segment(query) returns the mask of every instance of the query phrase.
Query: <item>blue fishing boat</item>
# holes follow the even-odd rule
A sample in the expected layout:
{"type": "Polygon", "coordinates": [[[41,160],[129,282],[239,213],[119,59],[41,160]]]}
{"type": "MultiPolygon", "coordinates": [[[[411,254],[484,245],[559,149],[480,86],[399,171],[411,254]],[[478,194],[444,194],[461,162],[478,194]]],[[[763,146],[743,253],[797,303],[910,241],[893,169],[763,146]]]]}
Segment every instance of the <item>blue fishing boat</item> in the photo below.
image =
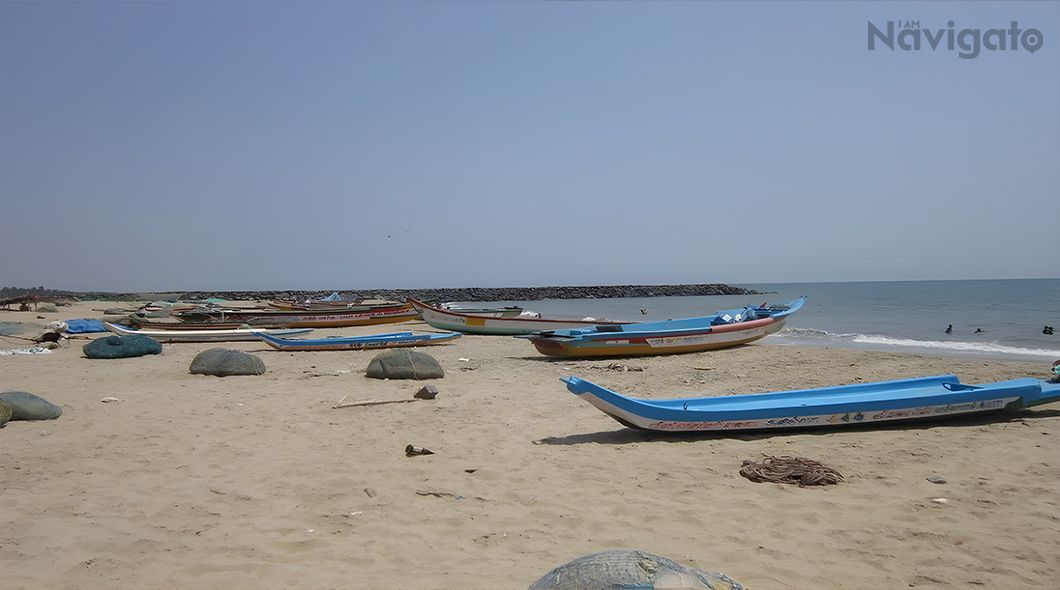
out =
{"type": "Polygon", "coordinates": [[[314,328],[300,328],[263,331],[259,328],[241,328],[213,330],[191,330],[187,329],[175,330],[158,329],[154,330],[136,330],[107,322],[101,324],[108,330],[121,336],[144,335],[161,342],[213,342],[236,341],[253,341],[258,339],[257,333],[262,333],[272,336],[290,336],[312,332],[314,328]]]}
{"type": "Polygon", "coordinates": [[[617,324],[542,331],[516,337],[529,339],[540,353],[551,356],[588,357],[640,356],[685,353],[737,346],[757,340],[782,329],[787,318],[804,306],[805,297],[795,300],[721,311],[709,316],[683,319],[625,324],[617,324]]]}
{"type": "Polygon", "coordinates": [[[274,348],[285,351],[355,350],[422,346],[439,344],[451,341],[461,336],[460,332],[422,334],[418,335],[408,332],[403,332],[347,337],[340,336],[315,339],[296,339],[280,338],[261,332],[255,332],[257,337],[274,348]]]}
{"type": "Polygon", "coordinates": [[[1025,378],[980,385],[961,384],[955,375],[936,376],[770,393],[675,399],[633,399],[577,377],[562,379],[569,390],[624,425],[633,428],[657,431],[731,431],[840,426],[899,420],[936,418],[995,411],[1010,411],[1060,401],[1060,379],[1044,380],[1025,378]]]}

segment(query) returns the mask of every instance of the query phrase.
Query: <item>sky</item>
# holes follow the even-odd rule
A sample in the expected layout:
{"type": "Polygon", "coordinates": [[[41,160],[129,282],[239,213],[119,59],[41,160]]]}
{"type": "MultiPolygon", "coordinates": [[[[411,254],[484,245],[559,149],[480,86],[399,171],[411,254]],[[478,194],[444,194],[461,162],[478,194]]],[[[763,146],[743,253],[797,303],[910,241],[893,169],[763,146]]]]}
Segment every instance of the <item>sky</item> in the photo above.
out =
{"type": "Polygon", "coordinates": [[[928,280],[1060,278],[1060,1],[990,2],[357,1],[0,1],[0,286],[90,291],[275,290],[928,280]]]}

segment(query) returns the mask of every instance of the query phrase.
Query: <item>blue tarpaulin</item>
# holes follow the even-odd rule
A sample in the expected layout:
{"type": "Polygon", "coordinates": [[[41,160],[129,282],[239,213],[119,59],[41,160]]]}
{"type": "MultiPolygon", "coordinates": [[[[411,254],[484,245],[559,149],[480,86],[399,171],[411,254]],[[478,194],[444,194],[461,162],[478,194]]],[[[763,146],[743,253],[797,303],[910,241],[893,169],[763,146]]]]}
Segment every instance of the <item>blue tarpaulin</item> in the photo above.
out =
{"type": "Polygon", "coordinates": [[[106,332],[107,330],[103,325],[101,321],[97,319],[72,319],[66,320],[67,328],[65,332],[70,334],[83,333],[106,332]]]}

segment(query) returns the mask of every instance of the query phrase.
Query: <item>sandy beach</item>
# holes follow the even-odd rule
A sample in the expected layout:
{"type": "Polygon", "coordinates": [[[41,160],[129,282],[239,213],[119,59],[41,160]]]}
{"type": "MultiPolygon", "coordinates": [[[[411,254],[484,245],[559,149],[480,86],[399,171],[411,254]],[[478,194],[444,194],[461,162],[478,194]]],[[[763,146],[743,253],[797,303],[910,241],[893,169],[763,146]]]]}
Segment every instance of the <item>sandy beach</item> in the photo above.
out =
{"type": "MultiPolygon", "coordinates": [[[[729,435],[668,435],[630,431],[568,392],[559,378],[576,375],[634,397],[683,397],[772,391],[951,373],[972,384],[1022,377],[1049,378],[1050,364],[978,361],[862,351],[753,344],[719,351],[662,357],[581,361],[543,357],[527,341],[501,336],[466,336],[451,343],[418,349],[438,359],[447,376],[430,382],[369,380],[363,373],[377,351],[283,353],[258,342],[164,344],[163,354],[128,359],[91,360],[81,353],[86,339],[65,340],[52,354],[0,356],[0,390],[32,392],[64,408],[57,421],[12,422],[0,431],[1,588],[524,588],[568,560],[607,549],[640,549],[701,569],[723,572],[749,589],[1057,588],[1060,565],[1060,403],[1014,414],[834,431],[729,435]],[[808,487],[752,482],[738,475],[743,461],[770,455],[806,456],[838,470],[846,480],[835,486],[808,487]],[[195,354],[218,345],[260,356],[269,370],[262,376],[216,378],[188,373],[195,354]],[[407,399],[426,383],[439,388],[436,400],[333,409],[335,402],[407,399]],[[433,455],[405,456],[409,443],[431,449],[433,455]]],[[[101,318],[106,302],[80,302],[51,313],[0,311],[0,321],[45,323],[70,318],[101,318]]],[[[421,321],[389,325],[315,331],[314,336],[433,330],[421,321]]],[[[0,349],[24,348],[26,341],[0,336],[0,349]]]]}

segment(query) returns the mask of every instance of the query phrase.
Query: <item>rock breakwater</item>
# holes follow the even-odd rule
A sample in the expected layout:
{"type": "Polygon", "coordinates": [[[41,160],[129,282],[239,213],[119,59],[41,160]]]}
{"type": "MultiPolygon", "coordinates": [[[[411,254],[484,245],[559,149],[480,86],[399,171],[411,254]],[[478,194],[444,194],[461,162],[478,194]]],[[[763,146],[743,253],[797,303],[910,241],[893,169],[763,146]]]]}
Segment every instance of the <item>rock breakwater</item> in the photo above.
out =
{"type": "Polygon", "coordinates": [[[387,289],[320,291],[294,291],[187,293],[187,299],[198,299],[213,297],[235,300],[267,300],[271,299],[290,300],[321,299],[336,291],[345,299],[370,299],[403,300],[410,297],[420,300],[436,302],[454,301],[475,302],[508,301],[530,301],[546,299],[586,299],[632,297],[726,295],[756,294],[755,291],[719,284],[697,285],[625,286],[590,286],[572,287],[562,286],[544,287],[460,288],[438,289],[387,289]]]}
{"type": "Polygon", "coordinates": [[[247,301],[258,300],[294,300],[321,299],[337,291],[343,299],[373,299],[402,300],[409,297],[430,302],[462,301],[468,302],[515,301],[532,301],[546,299],[585,299],[676,296],[735,295],[759,294],[757,291],[721,284],[696,284],[688,285],[561,286],[541,287],[487,287],[412,289],[324,290],[316,291],[191,291],[180,293],[81,293],[69,291],[22,289],[4,288],[3,293],[8,291],[50,298],[121,300],[126,301],[162,299],[198,300],[212,298],[247,301]]]}

